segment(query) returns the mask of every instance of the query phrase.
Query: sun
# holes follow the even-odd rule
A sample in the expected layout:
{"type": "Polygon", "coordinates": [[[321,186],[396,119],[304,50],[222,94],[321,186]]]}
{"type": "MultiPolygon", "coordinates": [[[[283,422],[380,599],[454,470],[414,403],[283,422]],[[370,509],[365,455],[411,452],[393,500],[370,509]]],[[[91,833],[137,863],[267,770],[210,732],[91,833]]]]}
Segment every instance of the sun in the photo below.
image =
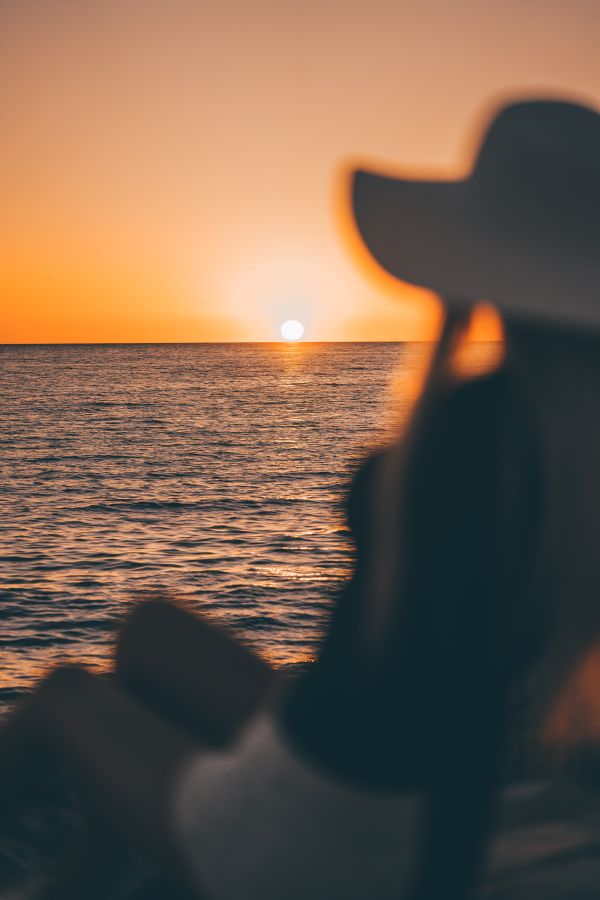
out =
{"type": "Polygon", "coordinates": [[[290,342],[298,341],[302,339],[305,331],[304,325],[299,320],[287,320],[280,326],[280,332],[283,339],[290,342]]]}

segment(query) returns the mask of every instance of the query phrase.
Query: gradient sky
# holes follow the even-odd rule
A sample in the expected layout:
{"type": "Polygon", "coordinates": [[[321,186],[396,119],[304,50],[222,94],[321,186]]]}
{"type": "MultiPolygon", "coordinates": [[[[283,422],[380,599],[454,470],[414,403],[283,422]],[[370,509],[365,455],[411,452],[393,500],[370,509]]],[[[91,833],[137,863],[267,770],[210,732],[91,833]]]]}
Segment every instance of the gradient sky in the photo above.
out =
{"type": "Polygon", "coordinates": [[[509,94],[558,93],[600,103],[599,0],[423,0],[384,2],[262,0],[206,3],[181,0],[0,0],[0,342],[272,340],[285,317],[305,321],[308,339],[407,339],[426,336],[433,303],[418,291],[372,277],[353,257],[337,220],[334,198],[344,161],[365,158],[418,171],[461,174],[471,157],[474,123],[491,98],[509,94]]]}

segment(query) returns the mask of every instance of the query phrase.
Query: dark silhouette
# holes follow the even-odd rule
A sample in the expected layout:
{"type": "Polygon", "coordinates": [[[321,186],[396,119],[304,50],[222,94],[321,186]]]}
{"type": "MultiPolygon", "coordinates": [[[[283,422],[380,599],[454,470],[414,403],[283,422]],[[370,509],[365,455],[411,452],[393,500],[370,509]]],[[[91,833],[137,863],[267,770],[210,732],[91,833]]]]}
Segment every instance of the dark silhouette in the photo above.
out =
{"type": "Polygon", "coordinates": [[[493,824],[497,789],[514,773],[548,772],[595,741],[593,673],[600,633],[599,479],[600,275],[597,248],[600,231],[600,116],[593,110],[563,102],[533,101],[505,107],[491,123],[471,178],[456,183],[410,182],[358,172],[353,185],[357,225],[376,258],[395,275],[435,289],[446,299],[447,319],[424,391],[404,439],[368,460],[351,487],[349,517],[357,548],[356,573],[337,603],[321,656],[305,675],[285,684],[263,661],[206,623],[169,603],[150,601],[133,612],[118,640],[114,680],[105,682],[76,667],[52,672],[0,731],[0,789],[6,817],[23,802],[50,758],[65,759],[77,774],[92,824],[85,858],[48,897],[104,897],[102,853],[111,860],[120,842],[132,842],[175,874],[191,896],[228,897],[353,897],[468,898],[478,881],[493,824]],[[506,319],[506,356],[495,372],[467,381],[453,371],[453,355],[468,320],[471,300],[482,297],[495,303],[506,319]]]}

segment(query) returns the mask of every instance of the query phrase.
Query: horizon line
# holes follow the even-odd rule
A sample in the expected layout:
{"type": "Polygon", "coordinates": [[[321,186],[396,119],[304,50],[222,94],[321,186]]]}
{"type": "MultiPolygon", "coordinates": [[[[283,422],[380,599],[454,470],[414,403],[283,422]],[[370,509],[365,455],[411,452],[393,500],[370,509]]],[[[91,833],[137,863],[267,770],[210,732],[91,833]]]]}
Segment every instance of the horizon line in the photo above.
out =
{"type": "MultiPolygon", "coordinates": [[[[65,341],[43,342],[0,342],[0,348],[11,347],[47,347],[106,346],[185,346],[208,345],[240,344],[245,345],[270,345],[295,346],[319,344],[361,343],[368,344],[433,343],[437,343],[438,338],[416,340],[407,338],[392,340],[369,340],[361,339],[297,341],[276,340],[268,341],[264,340],[246,341],[237,340],[205,341],[65,341]]],[[[474,343],[501,343],[501,341],[487,340],[470,342],[474,343]]]]}

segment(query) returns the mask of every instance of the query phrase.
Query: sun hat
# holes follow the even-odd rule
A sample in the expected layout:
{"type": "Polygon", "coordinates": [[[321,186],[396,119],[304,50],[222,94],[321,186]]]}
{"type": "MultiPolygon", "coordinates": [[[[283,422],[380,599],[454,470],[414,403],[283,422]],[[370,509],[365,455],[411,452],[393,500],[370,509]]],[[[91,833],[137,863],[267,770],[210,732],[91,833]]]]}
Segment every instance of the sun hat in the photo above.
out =
{"type": "Polygon", "coordinates": [[[352,201],[355,221],[364,242],[376,260],[392,275],[440,294],[452,309],[481,300],[492,302],[502,313],[525,320],[600,330],[600,114],[595,109],[581,104],[549,99],[532,99],[503,105],[492,118],[482,140],[471,175],[459,180],[419,180],[390,176],[360,169],[352,174],[352,201]]]}

